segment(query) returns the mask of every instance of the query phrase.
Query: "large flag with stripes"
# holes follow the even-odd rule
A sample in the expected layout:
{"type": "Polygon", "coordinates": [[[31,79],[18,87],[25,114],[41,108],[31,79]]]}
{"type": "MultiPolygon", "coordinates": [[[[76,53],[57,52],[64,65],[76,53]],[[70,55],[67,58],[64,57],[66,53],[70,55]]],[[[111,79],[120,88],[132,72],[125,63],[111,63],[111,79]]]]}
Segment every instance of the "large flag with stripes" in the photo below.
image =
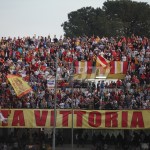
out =
{"type": "Polygon", "coordinates": [[[92,67],[92,62],[90,61],[75,61],[75,65],[74,63],[75,67],[75,69],[74,80],[78,80],[89,79],[94,79],[96,75],[96,72],[93,66],[92,67]]]}
{"type": "Polygon", "coordinates": [[[125,76],[127,72],[128,68],[128,62],[124,61],[112,61],[110,64],[110,72],[108,76],[106,77],[109,79],[124,79],[125,76]]]}
{"type": "Polygon", "coordinates": [[[90,61],[75,61],[75,73],[77,74],[90,73],[92,72],[92,62],[90,61]]]}
{"type": "Polygon", "coordinates": [[[110,70],[110,74],[116,74],[120,73],[125,74],[127,73],[128,66],[128,62],[124,61],[112,61],[110,64],[111,69],[110,70]]]}

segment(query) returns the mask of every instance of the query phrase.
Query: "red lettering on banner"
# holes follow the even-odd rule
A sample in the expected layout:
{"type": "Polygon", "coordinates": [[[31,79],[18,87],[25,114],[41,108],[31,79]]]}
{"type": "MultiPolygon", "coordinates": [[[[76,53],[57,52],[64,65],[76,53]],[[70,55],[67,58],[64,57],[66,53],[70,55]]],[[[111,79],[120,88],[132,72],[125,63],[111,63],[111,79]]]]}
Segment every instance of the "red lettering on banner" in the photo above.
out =
{"type": "Polygon", "coordinates": [[[92,112],[89,113],[88,124],[92,127],[97,127],[101,125],[101,113],[96,111],[92,112]]]}
{"type": "Polygon", "coordinates": [[[50,126],[54,126],[54,111],[51,111],[51,115],[50,122],[50,126]]]}
{"type": "Polygon", "coordinates": [[[36,124],[36,126],[45,126],[48,113],[48,111],[44,111],[43,109],[42,114],[41,116],[40,113],[42,111],[38,110],[35,110],[34,112],[36,124]]]}
{"type": "Polygon", "coordinates": [[[8,122],[6,122],[0,121],[1,128],[10,127],[15,127],[20,128],[25,127],[29,128],[32,127],[34,128],[53,127],[55,122],[54,123],[55,119],[56,116],[56,120],[62,120],[61,123],[63,125],[57,124],[56,127],[60,128],[60,127],[64,128],[68,128],[71,126],[71,122],[69,122],[72,118],[71,116],[73,112],[74,118],[74,128],[93,128],[97,129],[103,127],[107,129],[114,129],[112,128],[119,129],[132,129],[145,128],[143,127],[149,128],[149,118],[146,118],[149,112],[149,110],[135,110],[131,111],[125,110],[114,110],[110,111],[104,110],[103,111],[99,110],[81,110],[75,109],[72,113],[72,110],[64,109],[65,110],[59,109],[57,110],[57,114],[55,117],[53,109],[42,109],[44,110],[38,109],[28,109],[29,113],[26,110],[22,109],[15,109],[17,110],[11,109],[1,109],[0,111],[4,117],[4,118],[8,118],[8,122]],[[26,115],[28,115],[28,114],[34,115],[27,118],[26,119],[26,115]],[[32,126],[32,121],[34,121],[32,126]],[[35,119],[32,118],[35,117],[35,119]]]}
{"type": "Polygon", "coordinates": [[[122,127],[127,127],[128,125],[128,112],[127,111],[123,111],[122,114],[122,127]]]}
{"type": "Polygon", "coordinates": [[[142,128],[144,127],[144,123],[143,119],[142,112],[133,112],[131,124],[131,128],[136,128],[138,126],[142,128]]]}
{"type": "Polygon", "coordinates": [[[82,126],[83,116],[85,113],[86,115],[86,111],[74,111],[74,114],[78,115],[77,116],[77,120],[76,125],[77,127],[81,127],[82,126]]]}
{"type": "Polygon", "coordinates": [[[118,126],[118,122],[117,118],[118,120],[118,116],[117,112],[106,112],[105,115],[105,126],[108,127],[117,127],[118,126]]]}
{"type": "Polygon", "coordinates": [[[17,125],[21,126],[25,126],[25,123],[23,110],[15,110],[14,113],[12,124],[12,126],[19,126],[17,125]]]}
{"type": "Polygon", "coordinates": [[[69,121],[68,117],[69,119],[69,114],[71,114],[71,111],[60,111],[60,114],[62,114],[62,125],[65,127],[69,126],[68,125],[68,119],[69,121]]]}
{"type": "MultiPolygon", "coordinates": [[[[10,116],[11,110],[1,110],[2,115],[3,113],[4,118],[8,118],[9,114],[10,116]]],[[[8,122],[2,122],[2,126],[8,126],[8,122]]]]}

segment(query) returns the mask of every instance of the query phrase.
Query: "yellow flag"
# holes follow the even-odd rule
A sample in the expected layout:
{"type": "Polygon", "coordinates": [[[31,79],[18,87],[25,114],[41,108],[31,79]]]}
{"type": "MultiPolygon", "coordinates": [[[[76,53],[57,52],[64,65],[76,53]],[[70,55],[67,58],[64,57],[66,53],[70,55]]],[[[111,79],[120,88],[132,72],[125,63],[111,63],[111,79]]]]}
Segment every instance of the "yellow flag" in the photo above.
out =
{"type": "Polygon", "coordinates": [[[21,77],[14,75],[7,75],[7,77],[15,92],[18,97],[21,97],[26,94],[30,92],[32,89],[28,84],[28,83],[23,80],[22,77],[21,77]]]}

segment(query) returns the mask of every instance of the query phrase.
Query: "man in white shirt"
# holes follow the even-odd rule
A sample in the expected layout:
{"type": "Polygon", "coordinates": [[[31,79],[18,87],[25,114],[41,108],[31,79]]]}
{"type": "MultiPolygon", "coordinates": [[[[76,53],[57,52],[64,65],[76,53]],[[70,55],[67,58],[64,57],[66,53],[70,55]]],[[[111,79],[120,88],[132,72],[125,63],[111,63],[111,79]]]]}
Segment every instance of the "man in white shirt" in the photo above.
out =
{"type": "Polygon", "coordinates": [[[122,61],[127,61],[127,59],[125,55],[122,56],[122,61]]]}
{"type": "Polygon", "coordinates": [[[59,105],[61,109],[64,109],[65,107],[64,101],[63,103],[62,101],[59,105]]]}

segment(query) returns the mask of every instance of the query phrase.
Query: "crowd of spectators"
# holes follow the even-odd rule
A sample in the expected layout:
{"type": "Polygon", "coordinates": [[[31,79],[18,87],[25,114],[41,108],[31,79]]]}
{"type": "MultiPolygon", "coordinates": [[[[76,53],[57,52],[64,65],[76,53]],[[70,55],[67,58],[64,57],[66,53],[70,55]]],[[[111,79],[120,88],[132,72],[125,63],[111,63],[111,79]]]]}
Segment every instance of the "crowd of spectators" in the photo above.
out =
{"type": "Polygon", "coordinates": [[[84,36],[74,38],[64,37],[57,38],[55,35],[54,38],[38,36],[18,38],[4,37],[0,38],[0,104],[1,108],[54,108],[55,94],[54,89],[49,87],[49,82],[51,78],[57,75],[58,84],[57,89],[57,108],[71,108],[90,109],[150,109],[150,43],[148,38],[143,36],[143,37],[132,34],[130,37],[110,37],[112,38],[94,36],[90,37],[84,36]],[[74,73],[74,60],[83,61],[81,60],[92,61],[94,67],[97,55],[101,55],[111,61],[128,61],[128,71],[125,77],[125,79],[108,82],[107,80],[95,82],[86,81],[77,81],[69,80],[71,75],[74,73]],[[29,83],[33,90],[20,98],[17,97],[11,85],[7,79],[7,74],[10,74],[22,76],[23,79],[29,83]]]}

